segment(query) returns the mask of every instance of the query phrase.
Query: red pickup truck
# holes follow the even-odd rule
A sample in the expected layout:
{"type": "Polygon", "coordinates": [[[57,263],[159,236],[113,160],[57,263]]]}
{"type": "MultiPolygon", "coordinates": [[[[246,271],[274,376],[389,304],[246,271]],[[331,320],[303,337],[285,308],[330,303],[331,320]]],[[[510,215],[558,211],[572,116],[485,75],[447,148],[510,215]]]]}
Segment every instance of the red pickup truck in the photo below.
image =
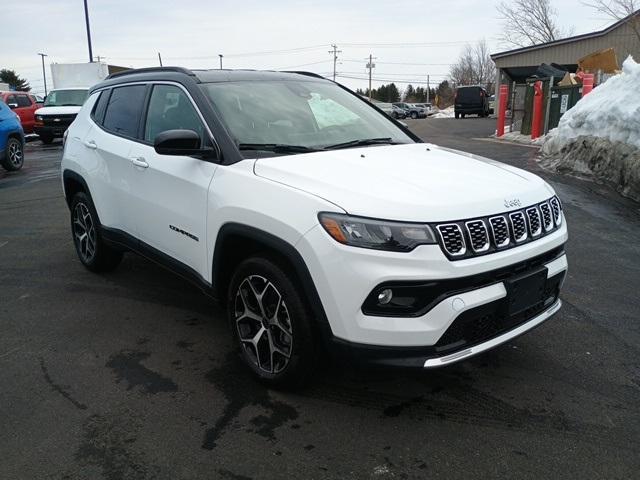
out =
{"type": "Polygon", "coordinates": [[[34,113],[37,109],[42,107],[43,102],[34,95],[27,92],[11,91],[0,91],[0,100],[7,104],[19,117],[25,134],[33,133],[34,125],[35,122],[34,113]]]}

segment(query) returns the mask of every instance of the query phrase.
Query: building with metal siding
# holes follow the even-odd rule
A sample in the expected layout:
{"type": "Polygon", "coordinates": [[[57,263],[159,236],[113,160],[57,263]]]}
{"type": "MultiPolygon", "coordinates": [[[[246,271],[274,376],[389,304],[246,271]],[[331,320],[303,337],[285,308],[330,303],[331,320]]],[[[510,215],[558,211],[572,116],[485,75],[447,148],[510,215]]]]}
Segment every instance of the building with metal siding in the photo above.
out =
{"type": "Polygon", "coordinates": [[[496,64],[497,76],[497,85],[514,81],[519,83],[534,73],[539,65],[543,63],[549,64],[554,63],[565,66],[569,71],[576,72],[578,59],[594,52],[610,48],[614,49],[620,65],[630,54],[640,63],[640,40],[632,27],[632,22],[640,26],[640,9],[633,14],[615,23],[603,30],[546,43],[492,54],[491,57],[496,64]]]}

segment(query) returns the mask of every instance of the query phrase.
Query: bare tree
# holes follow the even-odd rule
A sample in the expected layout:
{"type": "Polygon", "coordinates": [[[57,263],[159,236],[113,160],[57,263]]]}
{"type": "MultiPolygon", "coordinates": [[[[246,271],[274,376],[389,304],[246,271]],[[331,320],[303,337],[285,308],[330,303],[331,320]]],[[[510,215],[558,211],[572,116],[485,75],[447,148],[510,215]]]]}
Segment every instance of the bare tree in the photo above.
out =
{"type": "Polygon", "coordinates": [[[627,23],[629,24],[638,40],[640,43],[640,0],[593,0],[591,1],[582,1],[583,4],[600,12],[617,21],[628,18],[627,23]]]}
{"type": "Polygon", "coordinates": [[[465,46],[456,63],[451,66],[450,73],[451,80],[457,85],[484,85],[490,92],[496,77],[495,65],[490,56],[489,48],[485,39],[482,39],[472,46],[468,44],[465,46]]]}
{"type": "Polygon", "coordinates": [[[503,22],[503,33],[500,38],[503,44],[519,47],[524,47],[552,41],[571,35],[572,29],[563,30],[557,23],[557,12],[551,5],[550,0],[511,0],[502,2],[496,7],[503,22]]]}

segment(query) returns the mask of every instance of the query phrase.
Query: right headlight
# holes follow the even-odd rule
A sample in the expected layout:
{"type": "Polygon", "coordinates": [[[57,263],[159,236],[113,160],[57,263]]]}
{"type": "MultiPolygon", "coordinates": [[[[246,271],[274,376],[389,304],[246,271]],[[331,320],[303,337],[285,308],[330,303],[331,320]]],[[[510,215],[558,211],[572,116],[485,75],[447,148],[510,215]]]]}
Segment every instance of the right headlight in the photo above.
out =
{"type": "Polygon", "coordinates": [[[335,240],[343,244],[358,247],[390,251],[405,252],[413,250],[418,245],[438,243],[430,226],[422,223],[411,223],[380,220],[335,213],[319,213],[319,221],[327,233],[335,240]]]}

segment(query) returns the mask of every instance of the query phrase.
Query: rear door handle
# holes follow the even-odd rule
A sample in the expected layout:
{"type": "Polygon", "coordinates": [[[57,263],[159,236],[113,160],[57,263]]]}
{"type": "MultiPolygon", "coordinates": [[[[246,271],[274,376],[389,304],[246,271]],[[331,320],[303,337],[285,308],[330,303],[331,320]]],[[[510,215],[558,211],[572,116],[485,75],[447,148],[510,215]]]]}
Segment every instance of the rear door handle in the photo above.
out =
{"type": "Polygon", "coordinates": [[[132,156],[131,161],[135,166],[143,168],[148,168],[149,164],[147,163],[143,157],[133,157],[132,156]]]}
{"type": "Polygon", "coordinates": [[[90,149],[94,149],[93,150],[97,149],[97,144],[92,140],[88,141],[86,141],[84,142],[84,146],[90,149]]]}

